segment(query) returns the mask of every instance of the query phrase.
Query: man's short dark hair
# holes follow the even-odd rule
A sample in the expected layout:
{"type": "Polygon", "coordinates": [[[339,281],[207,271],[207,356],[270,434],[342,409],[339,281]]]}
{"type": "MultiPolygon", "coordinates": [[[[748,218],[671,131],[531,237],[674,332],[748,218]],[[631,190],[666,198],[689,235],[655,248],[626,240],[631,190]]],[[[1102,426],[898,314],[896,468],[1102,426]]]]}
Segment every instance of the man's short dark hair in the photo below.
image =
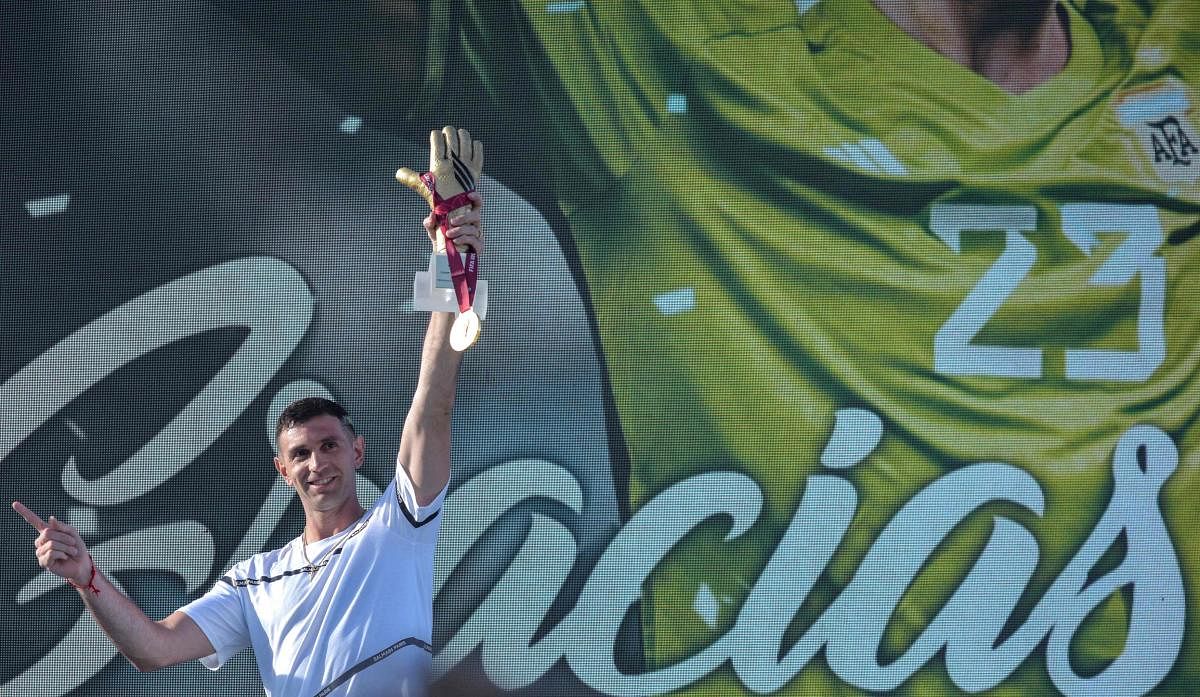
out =
{"type": "Polygon", "coordinates": [[[276,433],[276,441],[283,431],[304,423],[319,416],[328,415],[336,417],[352,436],[357,434],[345,408],[333,401],[322,397],[305,397],[292,402],[283,411],[277,420],[276,433]]]}

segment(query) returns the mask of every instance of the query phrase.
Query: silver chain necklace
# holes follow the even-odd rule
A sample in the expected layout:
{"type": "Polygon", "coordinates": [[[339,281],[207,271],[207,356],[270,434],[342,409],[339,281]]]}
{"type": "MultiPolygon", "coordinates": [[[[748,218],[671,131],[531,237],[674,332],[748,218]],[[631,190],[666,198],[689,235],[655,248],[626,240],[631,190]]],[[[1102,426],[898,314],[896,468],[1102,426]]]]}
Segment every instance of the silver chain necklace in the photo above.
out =
{"type": "Polygon", "coordinates": [[[312,561],[307,553],[307,543],[304,533],[301,534],[302,554],[307,564],[306,570],[310,573],[310,577],[314,577],[323,567],[328,565],[327,557],[330,557],[334,551],[340,547],[342,543],[358,530],[365,526],[366,522],[364,519],[366,512],[340,535],[340,537],[336,542],[332,544],[318,557],[316,562],[312,561]]]}

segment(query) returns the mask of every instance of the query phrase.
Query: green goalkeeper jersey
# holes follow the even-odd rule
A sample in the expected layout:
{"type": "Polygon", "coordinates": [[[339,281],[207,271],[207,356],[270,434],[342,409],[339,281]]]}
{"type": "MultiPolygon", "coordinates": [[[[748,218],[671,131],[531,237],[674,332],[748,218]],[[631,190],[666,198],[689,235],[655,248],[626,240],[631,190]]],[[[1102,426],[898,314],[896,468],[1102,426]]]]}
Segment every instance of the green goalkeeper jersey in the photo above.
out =
{"type": "MultiPolygon", "coordinates": [[[[463,33],[468,49],[496,94],[536,90],[546,131],[553,134],[551,177],[578,251],[630,460],[631,509],[691,476],[720,470],[745,474],[762,490],[763,510],[750,530],[726,540],[729,519],[714,518],[678,543],[651,576],[641,607],[647,671],[678,665],[725,637],[748,638],[745,610],[817,477],[841,477],[856,493],[808,522],[846,520],[835,550],[793,573],[814,582],[776,597],[787,631],[770,636],[772,659],[814,640],[819,646],[780,679],[757,683],[757,693],[951,695],[967,689],[998,695],[1085,694],[1121,654],[1143,657],[1154,685],[1129,684],[1139,694],[1191,695],[1200,678],[1200,546],[1195,537],[1200,486],[1200,310],[1200,15],[1194,2],[1064,2],[1072,48],[1065,70],[1028,93],[1013,95],[912,40],[865,0],[676,2],[521,2],[520,32],[499,3],[475,2],[463,33]],[[1063,636],[1031,643],[998,672],[973,683],[953,642],[897,677],[877,678],[956,611],[964,635],[995,622],[988,651],[1042,620],[1057,585],[1088,554],[1098,557],[1073,599],[1127,575],[1063,636]],[[1009,535],[1035,554],[994,581],[1011,605],[955,596],[1009,535]],[[947,524],[929,510],[930,544],[911,523],[942,482],[984,502],[947,524]],[[1168,603],[1156,610],[1144,591],[1157,583],[1183,592],[1182,637],[1167,628],[1153,647],[1132,627],[1181,609],[1168,603]],[[1044,499],[1042,509],[989,493],[983,472],[1024,472],[1044,499]],[[1129,483],[1118,470],[1127,459],[1143,473],[1166,472],[1138,507],[1124,505],[1129,483]],[[838,463],[833,443],[841,416],[865,447],[853,461],[838,463]],[[861,671],[848,656],[854,634],[881,633],[877,651],[861,671]],[[846,602],[865,588],[857,626],[846,602]]],[[[754,694],[737,659],[686,684],[687,695],[754,694]]]]}

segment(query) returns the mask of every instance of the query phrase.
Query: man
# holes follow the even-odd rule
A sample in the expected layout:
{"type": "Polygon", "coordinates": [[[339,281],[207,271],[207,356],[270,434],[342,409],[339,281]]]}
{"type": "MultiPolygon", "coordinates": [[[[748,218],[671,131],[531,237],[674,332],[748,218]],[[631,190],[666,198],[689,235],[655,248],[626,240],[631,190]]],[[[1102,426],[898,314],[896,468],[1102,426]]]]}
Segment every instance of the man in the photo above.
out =
{"type": "MultiPolygon", "coordinates": [[[[720,469],[746,473],[764,490],[764,512],[752,531],[731,541],[718,525],[684,539],[656,569],[641,600],[647,670],[668,670],[727,639],[814,476],[828,473],[823,454],[838,409],[859,408],[879,416],[884,432],[877,448],[843,475],[855,485],[857,512],[844,540],[808,595],[778,598],[796,608],[788,641],[767,634],[729,646],[729,652],[761,651],[771,665],[852,586],[868,582],[859,565],[907,503],[941,477],[973,462],[1003,461],[1030,475],[1047,495],[1045,511],[1017,516],[1041,549],[1033,578],[1011,577],[1019,605],[987,609],[960,624],[965,638],[994,610],[1010,624],[981,642],[997,647],[1026,619],[1094,531],[1112,494],[1116,446],[1130,430],[1150,425],[1170,435],[1182,462],[1196,462],[1200,359],[1196,352],[1199,191],[1200,15],[1192,1],[777,0],[764,2],[474,3],[459,23],[431,27],[436,47],[455,31],[496,100],[515,100],[524,120],[532,83],[551,145],[555,189],[590,298],[630,462],[630,510],[692,475],[720,469]]],[[[973,567],[993,530],[993,517],[976,511],[919,564],[915,578],[895,577],[901,591],[876,648],[850,670],[815,656],[776,694],[956,694],[970,686],[934,657],[911,678],[884,669],[914,646],[973,567]]],[[[1198,470],[1180,467],[1162,491],[1161,506],[1140,508],[1146,525],[1164,517],[1173,542],[1144,554],[1164,578],[1200,575],[1200,547],[1189,534],[1198,470]]],[[[1068,671],[1101,677],[1117,655],[1146,648],[1124,636],[1136,603],[1118,592],[1105,601],[1075,635],[1068,671]]],[[[1143,673],[1150,686],[1128,683],[1117,691],[1188,694],[1200,675],[1200,643],[1167,641],[1143,673]]],[[[1028,695],[1068,691],[1061,671],[1036,657],[1033,670],[1007,663],[983,686],[1028,695]]],[[[678,694],[744,694],[746,676],[723,667],[678,694]]],[[[843,657],[870,626],[849,626],[828,641],[827,654],[843,657]]],[[[1200,616],[1188,612],[1185,635],[1200,634],[1200,616]]],[[[1200,602],[1192,582],[1187,604],[1200,602]]]]}
{"type": "MultiPolygon", "coordinates": [[[[17,501],[12,506],[38,533],[34,543],[39,564],[76,587],[94,617],[123,655],[143,672],[198,659],[214,670],[242,648],[253,647],[267,695],[423,695],[431,652],[433,556],[440,522],[438,515],[450,476],[451,418],[461,354],[448,345],[454,315],[434,312],[426,332],[418,382],[402,432],[394,478],[369,512],[358,501],[354,475],[364,461],[365,443],[340,405],[324,398],[304,398],[289,405],[278,418],[276,469],[299,498],[306,516],[303,535],[282,548],[254,556],[234,566],[208,593],[159,621],[152,621],[98,569],[76,529],[51,516],[48,523],[17,501]]],[[[472,189],[480,168],[475,165],[459,200],[470,204],[446,213],[432,214],[423,222],[432,242],[440,235],[456,246],[482,252],[481,197],[472,189]]],[[[465,130],[435,133],[433,159],[451,153],[480,151],[465,130]]]]}
{"type": "MultiPolygon", "coordinates": [[[[0,28],[13,79],[0,86],[10,157],[0,159],[0,191],[12,217],[3,243],[7,272],[0,275],[3,358],[0,394],[7,415],[0,436],[4,497],[77,526],[100,568],[154,619],[164,617],[213,585],[234,563],[296,538],[304,522],[277,472],[259,464],[273,456],[275,420],[288,401],[307,394],[335,395],[368,440],[358,497],[367,506],[390,481],[428,317],[406,309],[414,267],[424,269],[427,241],[395,225],[428,212],[420,196],[398,195],[392,171],[428,158],[428,128],[400,137],[367,119],[352,134],[336,93],[317,89],[239,22],[206,0],[188,0],[168,11],[153,0],[71,1],[53,6],[22,5],[0,28]],[[23,202],[61,191],[59,173],[72,171],[70,215],[30,216],[23,202]],[[252,266],[265,259],[271,275],[237,273],[213,284],[210,269],[252,266]],[[204,408],[205,419],[175,418],[189,402],[204,408]],[[64,34],[54,16],[64,11],[82,31],[64,34]],[[113,339],[96,342],[90,332],[104,325],[113,339]],[[43,368],[56,376],[49,384],[30,376],[43,368]]],[[[535,457],[567,469],[588,494],[584,512],[563,520],[578,540],[580,557],[596,558],[620,523],[607,446],[602,374],[584,304],[551,229],[539,213],[491,176],[479,185],[489,214],[505,221],[488,227],[488,253],[480,274],[505,292],[489,309],[484,342],[464,363],[455,401],[455,431],[486,422],[487,437],[455,438],[452,491],[513,458],[535,457]]],[[[41,631],[6,642],[0,693],[156,696],[190,690],[251,695],[262,688],[251,652],[244,652],[212,674],[198,662],[138,675],[106,639],[66,581],[40,568],[25,543],[28,524],[14,513],[0,520],[13,544],[2,553],[12,591],[0,599],[0,611],[16,626],[38,626],[41,631]]],[[[488,541],[434,580],[434,646],[446,645],[481,604],[462,600],[492,587],[526,537],[527,524],[514,512],[487,529],[488,541]]],[[[439,559],[470,541],[462,535],[448,549],[445,529],[466,530],[489,509],[453,507],[453,492],[441,521],[439,559]]],[[[385,25],[327,19],[296,23],[295,29],[385,25]]],[[[359,3],[315,3],[305,7],[319,13],[356,11],[359,3]]],[[[297,20],[289,3],[272,11],[285,23],[297,20]]],[[[391,34],[374,45],[395,48],[409,43],[391,34]]],[[[455,666],[455,682],[473,666],[455,666]]]]}

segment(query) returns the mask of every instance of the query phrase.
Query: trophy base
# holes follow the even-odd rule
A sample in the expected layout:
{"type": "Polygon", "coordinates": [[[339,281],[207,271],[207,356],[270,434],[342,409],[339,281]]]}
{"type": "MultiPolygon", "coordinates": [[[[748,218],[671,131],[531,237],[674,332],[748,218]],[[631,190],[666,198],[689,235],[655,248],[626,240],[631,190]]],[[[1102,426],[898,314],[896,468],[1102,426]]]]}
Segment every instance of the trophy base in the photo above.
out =
{"type": "MultiPolygon", "coordinates": [[[[413,282],[413,309],[419,311],[459,313],[459,307],[454,291],[445,254],[431,253],[428,270],[416,273],[413,282]]],[[[486,318],[488,303],[488,284],[486,280],[478,280],[472,308],[481,320],[486,318]]]]}

